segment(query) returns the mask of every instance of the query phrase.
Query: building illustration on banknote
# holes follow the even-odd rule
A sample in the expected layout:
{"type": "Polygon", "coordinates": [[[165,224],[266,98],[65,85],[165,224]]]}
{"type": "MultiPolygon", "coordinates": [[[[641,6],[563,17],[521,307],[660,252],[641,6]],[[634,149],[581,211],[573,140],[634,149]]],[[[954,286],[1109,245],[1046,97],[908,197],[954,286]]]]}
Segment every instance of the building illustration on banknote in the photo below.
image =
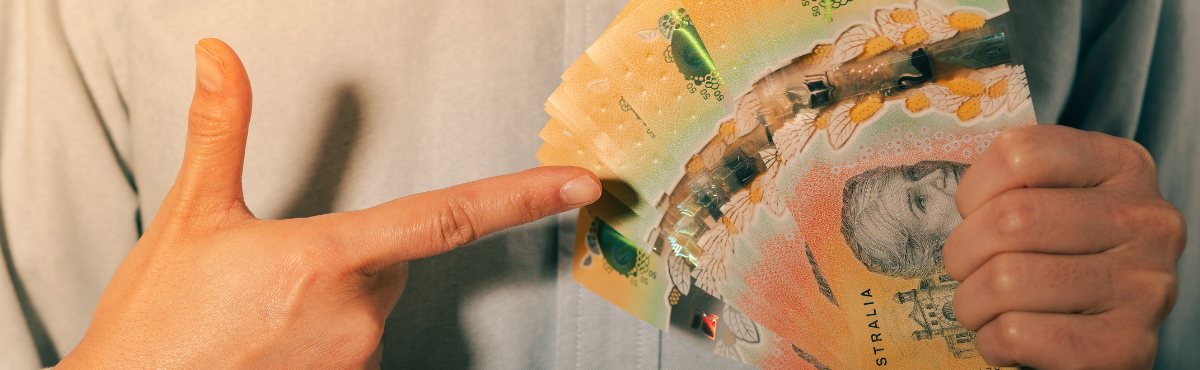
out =
{"type": "Polygon", "coordinates": [[[952,305],[954,290],[958,284],[943,274],[934,279],[922,279],[918,287],[909,291],[897,293],[894,297],[899,304],[912,304],[912,311],[909,316],[918,325],[920,329],[913,331],[913,338],[919,340],[933,340],[939,338],[946,340],[947,349],[957,358],[967,358],[976,356],[977,352],[974,345],[975,333],[963,328],[955,318],[952,305]]]}

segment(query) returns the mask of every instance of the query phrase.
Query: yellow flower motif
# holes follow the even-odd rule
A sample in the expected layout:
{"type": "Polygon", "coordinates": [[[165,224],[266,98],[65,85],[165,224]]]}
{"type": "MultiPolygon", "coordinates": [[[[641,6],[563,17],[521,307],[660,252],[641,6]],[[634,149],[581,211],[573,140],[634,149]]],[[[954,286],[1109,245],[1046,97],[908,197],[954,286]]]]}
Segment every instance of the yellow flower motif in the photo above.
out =
{"type": "Polygon", "coordinates": [[[1008,90],[1008,77],[1003,77],[993,84],[988,90],[988,96],[992,98],[998,98],[1007,94],[1008,90]]]}
{"type": "Polygon", "coordinates": [[[756,186],[749,192],[749,200],[750,204],[756,205],[761,203],[763,199],[763,192],[761,187],[756,186]]]}
{"type": "Polygon", "coordinates": [[[816,129],[821,130],[826,129],[829,124],[831,113],[828,111],[822,113],[814,120],[813,125],[816,129]]]}
{"type": "Polygon", "coordinates": [[[876,36],[867,41],[864,45],[862,54],[858,57],[861,61],[881,54],[893,48],[895,45],[890,39],[885,36],[876,36]]]}
{"type": "Polygon", "coordinates": [[[911,9],[897,9],[892,11],[889,15],[892,20],[898,23],[907,24],[915,24],[919,21],[919,17],[915,10],[911,9]]]}
{"type": "Polygon", "coordinates": [[[723,216],[720,220],[727,228],[730,234],[738,234],[739,230],[732,220],[729,217],[723,216]]]}
{"type": "Polygon", "coordinates": [[[822,57],[828,57],[832,55],[833,49],[833,44],[817,44],[813,49],[811,53],[814,55],[822,57]]]}
{"type": "Polygon", "coordinates": [[[851,121],[857,125],[869,119],[873,116],[882,108],[883,104],[882,98],[878,95],[870,95],[851,108],[849,113],[851,121]]]}
{"type": "Polygon", "coordinates": [[[732,135],[736,132],[736,123],[731,120],[722,123],[719,127],[719,135],[724,137],[728,137],[732,135]]]}
{"type": "Polygon", "coordinates": [[[906,99],[906,107],[910,112],[917,113],[922,111],[930,107],[931,103],[930,99],[923,92],[917,92],[912,95],[906,99]]]}
{"type": "Polygon", "coordinates": [[[971,12],[963,11],[955,11],[948,16],[949,26],[961,32],[971,31],[983,27],[986,20],[983,15],[971,12]]]}
{"type": "Polygon", "coordinates": [[[903,45],[906,47],[917,45],[922,43],[928,40],[929,34],[920,26],[914,26],[902,34],[903,45]]]}
{"type": "Polygon", "coordinates": [[[815,65],[822,64],[832,56],[833,48],[833,44],[817,44],[811,52],[801,57],[798,64],[805,65],[815,65]]]}
{"type": "Polygon", "coordinates": [[[954,78],[939,84],[949,89],[953,93],[957,95],[971,97],[977,97],[983,94],[985,90],[983,83],[965,78],[954,78]]]}
{"type": "Polygon", "coordinates": [[[982,111],[979,97],[973,97],[962,104],[957,111],[958,118],[963,121],[968,121],[978,116],[982,111]]]}
{"type": "Polygon", "coordinates": [[[699,173],[705,170],[705,166],[702,159],[698,156],[694,156],[687,162],[686,167],[686,171],[689,173],[699,173]]]}

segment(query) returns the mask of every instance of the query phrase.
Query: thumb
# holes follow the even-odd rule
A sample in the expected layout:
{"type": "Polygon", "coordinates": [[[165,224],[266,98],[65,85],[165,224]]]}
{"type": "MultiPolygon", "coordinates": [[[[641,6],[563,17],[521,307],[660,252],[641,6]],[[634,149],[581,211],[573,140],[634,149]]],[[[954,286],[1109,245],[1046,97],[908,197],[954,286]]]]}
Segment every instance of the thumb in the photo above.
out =
{"type": "Polygon", "coordinates": [[[195,46],[196,66],[196,86],[189,113],[187,138],[183,162],[172,192],[175,200],[184,203],[175,205],[197,211],[220,209],[245,209],[242,196],[242,172],[252,101],[251,90],[246,72],[236,53],[225,43],[216,39],[203,39],[195,46]]]}

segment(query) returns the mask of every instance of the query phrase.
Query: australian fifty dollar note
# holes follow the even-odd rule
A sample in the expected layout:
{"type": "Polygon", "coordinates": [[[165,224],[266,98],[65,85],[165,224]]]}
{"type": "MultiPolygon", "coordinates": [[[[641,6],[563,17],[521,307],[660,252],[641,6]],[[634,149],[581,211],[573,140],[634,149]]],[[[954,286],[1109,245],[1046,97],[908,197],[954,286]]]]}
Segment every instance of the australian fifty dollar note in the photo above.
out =
{"type": "MultiPolygon", "coordinates": [[[[618,96],[641,96],[645,99],[621,99],[648,122],[640,127],[657,131],[655,141],[637,141],[610,120],[594,118],[584,126],[565,124],[580,142],[605,143],[594,155],[640,194],[661,194],[654,210],[662,216],[599,221],[648,258],[636,259],[655,283],[629,286],[624,294],[598,281],[623,276],[610,259],[593,258],[590,270],[582,263],[604,247],[587,249],[585,237],[577,248],[577,279],[627,310],[658,326],[675,321],[708,337],[716,352],[766,367],[787,353],[815,367],[863,367],[890,363],[904,368],[983,367],[974,350],[974,334],[957,325],[950,302],[956,284],[940,270],[940,243],[958,220],[951,204],[958,177],[1002,128],[1034,123],[1024,70],[1008,53],[1004,1],[976,2],[965,8],[953,1],[904,3],[856,1],[833,14],[812,14],[811,28],[781,23],[782,43],[763,38],[752,43],[759,54],[729,62],[746,71],[743,82],[720,76],[721,65],[710,59],[666,58],[693,54],[676,50],[676,30],[691,38],[703,38],[696,25],[711,23],[696,19],[679,3],[647,8],[646,13],[660,12],[657,35],[636,35],[646,44],[657,38],[672,39],[663,60],[711,63],[720,87],[737,86],[746,91],[733,95],[693,77],[672,99],[653,99],[629,77],[635,57],[588,52],[611,70],[617,61],[625,65],[607,73],[618,96]],[[762,340],[752,343],[720,326],[722,316],[778,334],[777,345],[766,351],[762,340]],[[669,104],[688,97],[683,92],[696,94],[697,103],[684,107],[669,104]],[[688,118],[653,121],[658,115],[688,118]],[[709,321],[714,335],[703,333],[709,321]],[[606,136],[593,142],[588,135],[606,136]]],[[[639,11],[631,11],[622,22],[638,20],[639,11]]],[[[598,101],[574,100],[572,105],[604,104],[598,101]]],[[[681,76],[700,73],[676,66],[681,76]]],[[[777,12],[761,19],[781,19],[777,12]]]]}

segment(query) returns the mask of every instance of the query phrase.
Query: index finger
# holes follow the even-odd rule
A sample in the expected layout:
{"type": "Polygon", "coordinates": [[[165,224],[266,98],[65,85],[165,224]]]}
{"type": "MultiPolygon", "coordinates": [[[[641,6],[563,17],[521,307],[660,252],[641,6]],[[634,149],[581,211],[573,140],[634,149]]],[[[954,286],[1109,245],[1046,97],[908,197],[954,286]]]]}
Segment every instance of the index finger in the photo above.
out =
{"type": "Polygon", "coordinates": [[[580,207],[596,201],[602,192],[596,176],[585,169],[570,167],[541,167],[513,174],[490,178],[448,188],[414,195],[394,200],[365,210],[328,215],[335,225],[333,230],[350,262],[360,269],[370,271],[403,262],[437,255],[496,231],[534,221],[553,214],[580,207]]]}
{"type": "Polygon", "coordinates": [[[1003,192],[1021,188],[1087,188],[1101,186],[1127,186],[1157,191],[1153,161],[1147,151],[1134,141],[1062,126],[1040,125],[1028,127],[1011,128],[1001,133],[963,176],[959,184],[956,198],[960,213],[966,217],[1003,192]]]}

